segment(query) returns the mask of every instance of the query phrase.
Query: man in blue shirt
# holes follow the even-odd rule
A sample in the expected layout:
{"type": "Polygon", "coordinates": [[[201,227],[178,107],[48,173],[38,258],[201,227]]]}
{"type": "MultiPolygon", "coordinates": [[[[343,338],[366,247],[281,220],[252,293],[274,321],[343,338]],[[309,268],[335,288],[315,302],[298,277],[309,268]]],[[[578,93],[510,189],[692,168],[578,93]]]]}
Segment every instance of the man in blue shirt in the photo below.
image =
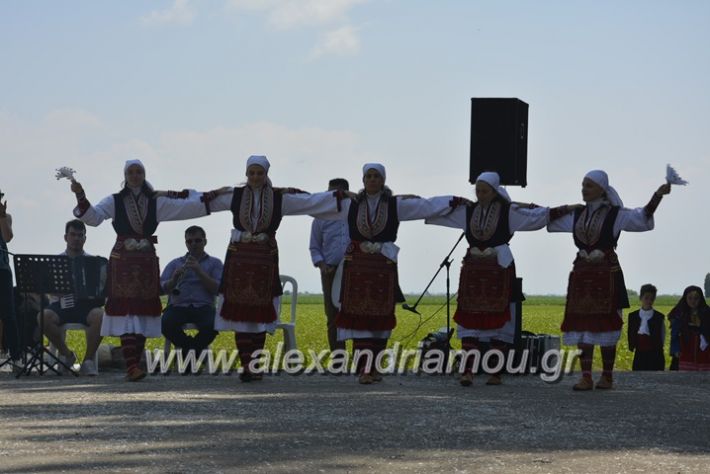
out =
{"type": "MultiPolygon", "coordinates": [[[[343,220],[335,221],[328,221],[315,218],[312,223],[309,247],[313,264],[320,269],[324,299],[324,307],[327,318],[328,338],[330,350],[345,349],[345,341],[337,341],[337,329],[335,325],[335,318],[338,310],[333,303],[331,293],[336,270],[343,258],[350,241],[348,226],[347,222],[343,220]]],[[[340,178],[330,180],[328,190],[333,191],[339,190],[344,191],[349,191],[349,184],[347,180],[340,178]]]]}
{"type": "Polygon", "coordinates": [[[191,226],[185,230],[185,241],[188,252],[185,256],[174,259],[165,268],[161,276],[161,286],[169,296],[168,305],[162,316],[162,334],[185,354],[194,349],[197,357],[213,341],[217,334],[214,328],[215,306],[215,298],[218,293],[224,264],[220,260],[207,254],[204,249],[207,242],[205,230],[198,226],[191,226]],[[182,326],[189,323],[196,325],[199,331],[194,337],[185,333],[182,326]]]}

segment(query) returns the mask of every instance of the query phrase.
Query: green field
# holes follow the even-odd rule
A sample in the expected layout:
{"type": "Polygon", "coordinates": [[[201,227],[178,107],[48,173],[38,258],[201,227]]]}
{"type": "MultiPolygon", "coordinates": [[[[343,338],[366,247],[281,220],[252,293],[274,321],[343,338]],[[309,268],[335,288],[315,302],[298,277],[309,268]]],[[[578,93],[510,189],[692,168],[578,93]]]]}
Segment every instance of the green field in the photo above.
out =
{"type": "MultiPolygon", "coordinates": [[[[431,296],[423,300],[418,307],[422,317],[397,307],[397,326],[390,341],[390,346],[398,341],[403,348],[416,348],[418,342],[430,332],[446,326],[445,296],[431,296]]],[[[305,352],[309,349],[317,351],[327,348],[326,328],[321,295],[299,295],[297,309],[297,339],[298,347],[305,352]]],[[[548,334],[559,335],[564,308],[564,297],[554,296],[529,296],[523,305],[523,329],[538,334],[548,334]]],[[[625,327],[617,351],[616,367],[620,370],[630,370],[634,354],[628,351],[625,327]]],[[[71,331],[68,336],[70,346],[82,359],[85,348],[83,332],[71,331]]],[[[234,350],[233,333],[226,332],[220,334],[213,343],[213,350],[234,350]]],[[[678,296],[659,296],[655,308],[666,315],[678,300],[678,296]]],[[[272,337],[267,337],[267,347],[273,350],[278,342],[283,341],[283,335],[280,330],[272,337]]],[[[283,298],[282,320],[288,320],[289,316],[290,295],[283,298]]],[[[147,347],[151,349],[163,348],[164,342],[162,337],[148,340],[147,347]]],[[[596,349],[595,354],[594,370],[600,370],[601,366],[600,350],[596,349]]],[[[104,343],[120,345],[118,338],[105,338],[104,343]]],[[[459,340],[453,339],[454,348],[460,348],[459,340]]],[[[407,300],[413,304],[416,298],[408,296],[407,300]]],[[[632,310],[638,308],[632,299],[632,310]]],[[[666,353],[668,353],[668,337],[666,337],[666,353]]],[[[455,308],[455,302],[452,302],[452,315],[455,308]]],[[[626,314],[624,320],[626,324],[626,314]]]]}

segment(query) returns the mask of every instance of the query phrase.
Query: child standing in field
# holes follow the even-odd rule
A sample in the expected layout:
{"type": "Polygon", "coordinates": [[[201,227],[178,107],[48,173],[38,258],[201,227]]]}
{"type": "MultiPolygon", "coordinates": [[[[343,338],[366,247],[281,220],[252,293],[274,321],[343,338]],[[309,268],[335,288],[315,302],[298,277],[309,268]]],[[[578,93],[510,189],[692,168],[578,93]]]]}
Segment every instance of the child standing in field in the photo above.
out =
{"type": "Polygon", "coordinates": [[[670,313],[669,318],[671,322],[671,354],[679,359],[679,370],[684,371],[710,371],[710,308],[706,302],[701,288],[696,286],[689,286],[685,290],[680,300],[670,313]]]}
{"type": "Polygon", "coordinates": [[[628,317],[628,344],[631,351],[635,352],[632,367],[632,371],[664,371],[665,361],[663,351],[665,339],[665,315],[652,308],[656,298],[657,291],[656,287],[650,284],[646,284],[641,287],[639,296],[641,305],[640,309],[630,313],[628,317]]]}

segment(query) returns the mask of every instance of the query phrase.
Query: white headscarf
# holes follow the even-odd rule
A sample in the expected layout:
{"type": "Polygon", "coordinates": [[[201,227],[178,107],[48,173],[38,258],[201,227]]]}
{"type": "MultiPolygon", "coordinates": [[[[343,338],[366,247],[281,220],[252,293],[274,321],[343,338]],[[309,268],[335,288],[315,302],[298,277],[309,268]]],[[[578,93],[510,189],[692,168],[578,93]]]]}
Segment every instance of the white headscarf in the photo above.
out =
{"type": "Polygon", "coordinates": [[[362,171],[363,177],[367,172],[368,170],[372,169],[376,170],[386,181],[386,174],[384,165],[377,163],[366,163],[363,167],[362,171]]]}
{"type": "Polygon", "coordinates": [[[246,165],[247,170],[250,166],[255,165],[261,166],[265,171],[268,175],[269,167],[270,169],[270,164],[266,156],[260,155],[251,155],[248,159],[246,165]]]}
{"type": "MultiPolygon", "coordinates": [[[[146,171],[145,167],[141,161],[142,160],[136,159],[132,159],[134,160],[127,160],[124,165],[124,178],[127,171],[129,167],[134,166],[139,166],[143,171],[145,176],[146,172],[146,171]]],[[[152,190],[154,189],[150,183],[150,182],[145,179],[144,180],[145,182],[148,187],[152,190]]]]}
{"type": "Polygon", "coordinates": [[[600,186],[605,192],[610,203],[615,206],[623,207],[623,203],[620,197],[617,192],[613,187],[609,185],[609,182],[607,173],[601,170],[592,170],[584,176],[600,186]]]}
{"type": "Polygon", "coordinates": [[[246,165],[246,170],[253,165],[257,165],[261,167],[265,170],[266,176],[265,182],[268,186],[272,186],[272,183],[268,175],[270,164],[266,156],[260,155],[251,155],[248,159],[246,165]]]}
{"type": "Polygon", "coordinates": [[[144,174],[146,172],[145,167],[141,161],[137,159],[132,159],[134,160],[128,160],[125,162],[124,169],[124,174],[125,174],[130,166],[134,166],[134,165],[138,166],[143,169],[144,174]]]}
{"type": "Polygon", "coordinates": [[[497,193],[507,201],[511,203],[511,199],[507,192],[504,188],[500,186],[500,178],[497,172],[483,172],[477,177],[476,182],[481,181],[486,183],[490,185],[494,190],[497,193]]]}

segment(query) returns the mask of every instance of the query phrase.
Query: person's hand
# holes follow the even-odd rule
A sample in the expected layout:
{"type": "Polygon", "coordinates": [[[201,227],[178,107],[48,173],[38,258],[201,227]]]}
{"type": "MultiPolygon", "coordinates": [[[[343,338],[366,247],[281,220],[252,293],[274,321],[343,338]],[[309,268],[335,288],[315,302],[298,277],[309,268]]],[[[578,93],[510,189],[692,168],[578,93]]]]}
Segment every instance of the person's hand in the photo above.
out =
{"type": "Polygon", "coordinates": [[[172,278],[174,282],[177,282],[182,276],[186,271],[186,267],[184,266],[180,266],[182,267],[177,268],[173,274],[172,278]]]}
{"type": "Polygon", "coordinates": [[[198,260],[196,259],[191,255],[189,256],[188,256],[184,265],[184,269],[188,269],[194,271],[198,271],[196,270],[200,268],[198,260]]]}
{"type": "Polygon", "coordinates": [[[666,184],[661,185],[655,193],[659,196],[670,194],[671,191],[671,187],[670,183],[664,183],[666,184]]]}
{"type": "Polygon", "coordinates": [[[84,192],[82,185],[77,181],[72,181],[71,184],[71,191],[76,194],[80,194],[84,192]]]}

